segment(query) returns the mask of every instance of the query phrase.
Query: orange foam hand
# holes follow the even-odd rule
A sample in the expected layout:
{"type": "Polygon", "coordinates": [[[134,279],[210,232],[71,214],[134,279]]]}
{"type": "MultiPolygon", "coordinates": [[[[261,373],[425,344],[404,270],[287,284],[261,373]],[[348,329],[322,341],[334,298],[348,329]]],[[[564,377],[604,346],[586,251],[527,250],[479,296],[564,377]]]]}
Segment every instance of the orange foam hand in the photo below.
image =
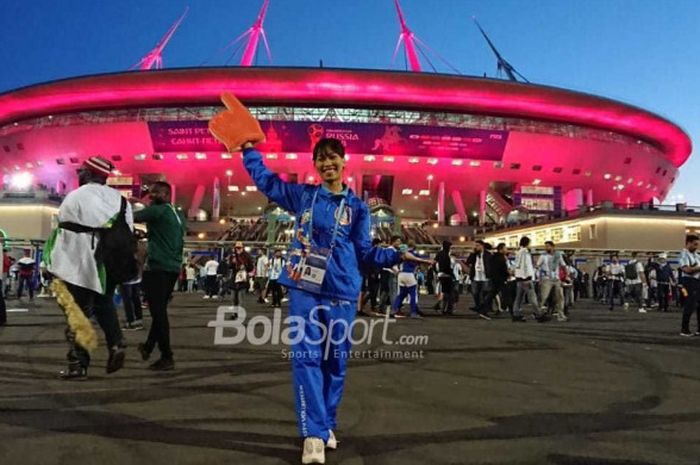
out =
{"type": "Polygon", "coordinates": [[[239,151],[244,144],[248,142],[255,144],[261,142],[265,139],[264,134],[258,122],[238,99],[229,93],[225,93],[220,97],[227,109],[214,116],[209,122],[208,127],[213,136],[225,145],[230,152],[239,151]]]}

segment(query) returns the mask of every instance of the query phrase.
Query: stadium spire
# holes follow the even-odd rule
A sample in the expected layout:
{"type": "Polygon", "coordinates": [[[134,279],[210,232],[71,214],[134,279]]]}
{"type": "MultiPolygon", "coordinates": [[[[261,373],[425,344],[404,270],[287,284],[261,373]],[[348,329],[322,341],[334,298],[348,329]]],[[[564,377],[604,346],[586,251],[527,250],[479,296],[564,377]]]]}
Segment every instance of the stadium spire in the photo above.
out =
{"type": "Polygon", "coordinates": [[[269,0],[264,0],[264,2],[257,18],[255,22],[240,38],[248,36],[248,40],[241,59],[240,65],[248,67],[252,66],[256,55],[259,38],[262,36],[269,62],[272,61],[269,45],[264,30],[264,22],[267,10],[269,4],[269,0]]]}
{"type": "Polygon", "coordinates": [[[162,53],[168,42],[169,42],[173,35],[184,19],[190,7],[186,7],[185,10],[178,20],[173,24],[153,49],[138,62],[129,69],[149,70],[154,68],[157,69],[161,69],[163,64],[162,53]]]}
{"type": "Polygon", "coordinates": [[[394,0],[395,7],[397,12],[401,31],[392,58],[392,66],[394,63],[397,55],[402,43],[404,44],[405,55],[410,66],[411,71],[421,73],[422,69],[418,54],[422,56],[430,66],[433,72],[438,72],[425,51],[426,50],[431,53],[452,70],[458,74],[462,74],[457,69],[448,62],[443,57],[433,50],[411,31],[406,22],[399,0],[394,0]]]}
{"type": "Polygon", "coordinates": [[[412,72],[421,72],[421,65],[417,55],[416,41],[417,37],[415,35],[409,28],[406,22],[400,5],[399,0],[394,0],[400,24],[401,31],[399,37],[392,59],[392,63],[394,61],[401,45],[403,42],[405,48],[405,52],[412,72]]]}
{"type": "Polygon", "coordinates": [[[486,33],[480,25],[474,16],[473,20],[485,39],[488,45],[494,54],[497,60],[497,69],[498,73],[504,72],[507,76],[509,80],[517,82],[519,76],[524,81],[529,83],[529,81],[512,66],[499,52],[486,33]]]}
{"type": "Polygon", "coordinates": [[[241,48],[245,45],[239,64],[243,67],[248,67],[253,66],[256,58],[259,39],[262,37],[268,60],[271,64],[272,58],[269,46],[264,29],[264,22],[269,3],[269,0],[264,1],[256,20],[253,25],[225,46],[219,50],[211,57],[202,63],[202,66],[212,61],[216,61],[216,59],[229,49],[233,49],[225,63],[227,66],[238,53],[241,48]],[[244,42],[247,37],[248,40],[244,42]]]}

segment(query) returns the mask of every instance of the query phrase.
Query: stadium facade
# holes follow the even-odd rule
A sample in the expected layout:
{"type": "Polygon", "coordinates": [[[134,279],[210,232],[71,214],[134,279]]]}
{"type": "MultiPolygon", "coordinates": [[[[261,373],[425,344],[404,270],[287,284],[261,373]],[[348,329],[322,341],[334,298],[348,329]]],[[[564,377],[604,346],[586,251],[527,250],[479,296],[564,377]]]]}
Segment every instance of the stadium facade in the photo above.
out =
{"type": "Polygon", "coordinates": [[[207,120],[220,109],[219,96],[224,90],[236,94],[260,120],[268,138],[262,148],[270,168],[292,182],[315,182],[309,147],[321,136],[343,139],[349,155],[345,182],[366,198],[390,205],[397,216],[456,224],[502,222],[517,206],[535,214],[555,214],[603,202],[630,204],[664,200],[691,151],[691,140],[677,125],[648,111],[612,100],[558,88],[509,81],[435,74],[337,69],[225,67],[140,71],[82,77],[31,86],[0,95],[0,168],[7,188],[20,176],[59,194],[76,187],[75,169],[87,157],[98,154],[112,160],[117,168],[112,183],[129,195],[138,195],[144,185],[163,176],[176,187],[176,201],[193,216],[205,214],[213,219],[226,216],[255,216],[265,209],[266,201],[253,187],[238,154],[230,154],[206,132],[207,120]]]}

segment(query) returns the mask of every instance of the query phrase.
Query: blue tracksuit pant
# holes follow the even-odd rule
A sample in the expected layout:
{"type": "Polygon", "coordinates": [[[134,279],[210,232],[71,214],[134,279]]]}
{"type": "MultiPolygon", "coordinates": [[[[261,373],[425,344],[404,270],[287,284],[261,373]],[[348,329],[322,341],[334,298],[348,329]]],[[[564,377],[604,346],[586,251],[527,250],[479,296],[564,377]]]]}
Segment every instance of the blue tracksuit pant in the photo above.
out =
{"type": "Polygon", "coordinates": [[[327,441],[329,437],[329,430],[336,429],[336,416],[343,392],[348,356],[351,346],[349,332],[356,313],[356,302],[333,299],[289,288],[289,316],[304,317],[305,338],[301,342],[291,345],[293,385],[299,431],[301,437],[317,437],[327,441]]]}
{"type": "Polygon", "coordinates": [[[401,289],[394,302],[393,309],[394,312],[398,311],[399,308],[404,300],[408,296],[409,298],[411,311],[411,315],[418,315],[417,298],[417,286],[402,286],[398,288],[401,289]]]}

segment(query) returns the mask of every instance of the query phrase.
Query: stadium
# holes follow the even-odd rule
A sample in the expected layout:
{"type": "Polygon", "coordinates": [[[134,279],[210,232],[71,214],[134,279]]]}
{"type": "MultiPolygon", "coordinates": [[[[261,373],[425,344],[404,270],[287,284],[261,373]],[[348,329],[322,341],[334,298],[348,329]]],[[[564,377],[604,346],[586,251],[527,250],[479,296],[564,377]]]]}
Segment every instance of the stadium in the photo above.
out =
{"type": "MultiPolygon", "coordinates": [[[[0,162],[6,191],[23,191],[32,186],[58,197],[78,186],[75,170],[87,157],[98,154],[110,159],[117,167],[110,183],[128,195],[140,196],[151,181],[164,178],[176,188],[175,201],[192,218],[206,223],[192,229],[202,238],[219,238],[228,218],[253,219],[272,214],[283,215],[256,192],[238,154],[230,154],[207,132],[207,122],[221,107],[219,95],[226,90],[238,96],[260,120],[267,139],[262,148],[269,167],[289,181],[315,183],[309,150],[321,136],[343,139],[348,153],[345,183],[371,204],[375,226],[430,223],[448,229],[447,236],[471,236],[469,225],[505,224],[510,215],[561,217],[584,206],[609,203],[627,207],[664,200],[691,152],[691,140],[679,126],[646,110],[598,96],[517,81],[513,69],[483,33],[510,81],[422,72],[416,49],[422,43],[410,32],[397,2],[403,41],[411,72],[314,68],[262,67],[250,66],[261,36],[267,1],[254,26],[238,39],[249,38],[239,67],[160,69],[160,54],[182,19],[176,22],[156,48],[140,62],[141,70],[74,78],[27,87],[0,95],[0,162]]],[[[280,240],[286,230],[282,225],[266,237],[280,240]]],[[[263,239],[262,230],[244,239],[263,239]]]]}

